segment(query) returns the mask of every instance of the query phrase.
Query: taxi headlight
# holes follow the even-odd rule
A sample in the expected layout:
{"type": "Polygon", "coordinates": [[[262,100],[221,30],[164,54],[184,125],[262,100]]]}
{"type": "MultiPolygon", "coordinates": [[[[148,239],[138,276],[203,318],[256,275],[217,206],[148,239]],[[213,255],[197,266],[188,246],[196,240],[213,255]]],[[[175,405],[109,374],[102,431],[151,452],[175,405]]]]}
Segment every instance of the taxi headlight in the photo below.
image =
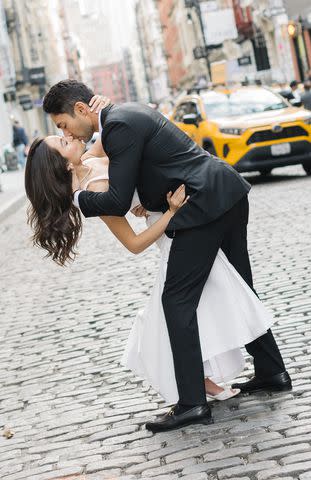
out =
{"type": "Polygon", "coordinates": [[[243,134],[245,130],[246,129],[231,127],[233,128],[229,128],[223,127],[225,128],[220,128],[220,132],[229,135],[234,135],[238,136],[243,134]]]}

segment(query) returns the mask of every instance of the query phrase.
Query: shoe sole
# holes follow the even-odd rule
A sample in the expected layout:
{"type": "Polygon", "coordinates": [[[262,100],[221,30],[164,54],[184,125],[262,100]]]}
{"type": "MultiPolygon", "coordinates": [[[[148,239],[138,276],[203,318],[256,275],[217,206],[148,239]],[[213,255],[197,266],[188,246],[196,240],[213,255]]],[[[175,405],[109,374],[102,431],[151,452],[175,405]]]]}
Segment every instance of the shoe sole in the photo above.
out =
{"type": "Polygon", "coordinates": [[[209,425],[214,423],[214,421],[211,417],[210,419],[204,419],[191,421],[184,423],[181,425],[175,427],[159,428],[148,428],[146,427],[147,430],[152,432],[153,433],[158,433],[172,430],[176,430],[182,428],[192,425],[198,424],[209,425]]]}
{"type": "Polygon", "coordinates": [[[292,389],[292,385],[284,385],[282,386],[272,386],[270,387],[268,386],[264,388],[260,388],[248,390],[242,390],[244,389],[240,387],[241,392],[239,393],[244,394],[249,394],[259,392],[278,392],[291,391],[292,389]]]}

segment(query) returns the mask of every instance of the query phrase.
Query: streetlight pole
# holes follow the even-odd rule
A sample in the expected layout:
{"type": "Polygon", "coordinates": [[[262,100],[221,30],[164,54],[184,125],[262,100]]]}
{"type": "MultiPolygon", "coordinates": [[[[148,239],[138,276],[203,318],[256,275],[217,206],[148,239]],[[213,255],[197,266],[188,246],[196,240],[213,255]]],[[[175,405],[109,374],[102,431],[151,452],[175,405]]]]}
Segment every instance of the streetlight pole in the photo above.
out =
{"type": "Polygon", "coordinates": [[[211,69],[209,59],[209,54],[208,47],[206,43],[206,39],[205,35],[204,26],[203,22],[201,9],[199,0],[194,0],[194,4],[199,21],[202,35],[203,43],[205,54],[206,64],[209,78],[207,79],[211,82],[211,69]]]}
{"type": "Polygon", "coordinates": [[[148,63],[146,57],[142,32],[140,22],[138,16],[138,3],[136,6],[136,25],[138,36],[139,47],[140,47],[142,61],[144,70],[144,74],[146,83],[147,93],[149,98],[149,102],[152,102],[152,96],[150,86],[150,81],[148,69],[149,69],[148,63]]]}
{"type": "Polygon", "coordinates": [[[208,47],[206,43],[206,39],[205,34],[204,27],[201,10],[200,4],[200,0],[185,0],[185,7],[188,8],[194,8],[199,21],[203,43],[204,50],[205,54],[206,65],[208,73],[208,80],[211,81],[211,69],[209,60],[209,56],[208,47]]]}

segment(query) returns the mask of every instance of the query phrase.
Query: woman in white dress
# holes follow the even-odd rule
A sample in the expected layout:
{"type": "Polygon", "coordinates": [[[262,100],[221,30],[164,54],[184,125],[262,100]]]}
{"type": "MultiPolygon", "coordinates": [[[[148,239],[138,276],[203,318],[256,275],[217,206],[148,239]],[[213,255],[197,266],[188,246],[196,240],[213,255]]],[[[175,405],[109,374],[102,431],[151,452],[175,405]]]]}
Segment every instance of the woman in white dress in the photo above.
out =
{"type": "MultiPolygon", "coordinates": [[[[218,383],[224,384],[232,380],[244,370],[245,361],[240,348],[261,336],[271,327],[274,321],[272,315],[266,308],[230,263],[223,252],[219,250],[212,269],[203,290],[197,310],[197,316],[202,356],[204,367],[206,392],[208,397],[218,400],[225,400],[239,393],[238,389],[233,390],[227,387],[220,387],[218,383]]],[[[166,276],[167,263],[172,240],[163,234],[160,239],[156,242],[160,250],[159,270],[147,304],[144,310],[139,311],[132,328],[121,362],[126,368],[130,369],[137,375],[145,379],[163,397],[167,404],[175,404],[178,400],[178,394],[174,371],[173,358],[161,298],[166,276]]],[[[151,212],[146,219],[147,225],[154,223],[163,214],[151,212]]],[[[135,196],[132,206],[140,202],[135,196]]]]}
{"type": "MultiPolygon", "coordinates": [[[[80,189],[88,189],[94,191],[105,191],[109,188],[108,177],[108,159],[104,157],[98,158],[92,156],[105,155],[99,141],[89,150],[88,159],[80,162],[85,147],[80,141],[56,136],[50,136],[43,140],[36,140],[31,147],[26,165],[25,182],[27,195],[32,205],[29,215],[29,220],[34,230],[34,243],[47,250],[48,254],[53,260],[62,265],[75,255],[74,248],[80,234],[81,220],[71,200],[71,182],[78,182],[80,189]]],[[[244,368],[244,360],[240,347],[263,335],[273,323],[273,318],[260,301],[229,262],[224,254],[220,249],[203,291],[197,311],[200,339],[205,376],[205,384],[207,396],[219,400],[224,400],[239,393],[238,389],[234,390],[217,384],[227,382],[239,374],[244,368]]],[[[149,213],[147,220],[148,229],[136,235],[125,217],[100,217],[120,242],[133,253],[140,253],[156,241],[160,249],[159,271],[145,310],[139,313],[133,325],[122,359],[122,364],[147,381],[170,404],[177,403],[178,397],[172,354],[161,299],[166,273],[166,268],[172,240],[165,236],[164,232],[172,216],[187,200],[183,185],[173,195],[170,191],[168,198],[169,209],[164,213],[149,213]]],[[[138,197],[135,192],[131,208],[141,210],[138,197]]]]}

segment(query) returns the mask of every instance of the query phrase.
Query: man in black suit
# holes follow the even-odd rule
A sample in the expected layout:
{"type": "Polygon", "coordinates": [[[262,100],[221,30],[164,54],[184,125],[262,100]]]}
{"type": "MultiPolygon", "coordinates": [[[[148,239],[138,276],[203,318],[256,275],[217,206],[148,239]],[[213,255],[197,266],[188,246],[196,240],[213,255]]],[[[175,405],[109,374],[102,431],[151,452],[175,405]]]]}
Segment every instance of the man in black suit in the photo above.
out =
{"type": "MultiPolygon", "coordinates": [[[[151,211],[163,211],[167,210],[166,193],[184,183],[190,199],[169,222],[166,234],[173,239],[168,263],[166,279],[162,299],[173,355],[175,372],[180,401],[164,416],[145,425],[151,431],[163,431],[194,423],[211,423],[211,414],[206,402],[203,367],[196,314],[197,307],[203,287],[208,277],[219,248],[223,250],[232,264],[252,289],[252,276],[247,249],[248,195],[250,186],[234,169],[202,149],[183,132],[158,112],[138,103],[110,105],[102,110],[99,117],[90,110],[88,104],[93,94],[84,84],[67,80],[54,85],[46,95],[43,107],[63,133],[85,141],[90,139],[95,130],[100,130],[103,147],[109,158],[109,190],[103,194],[85,191],[75,192],[75,200],[86,217],[105,215],[122,216],[129,210],[135,187],[138,191],[142,206],[151,211]]],[[[245,392],[261,390],[286,390],[291,388],[291,382],[270,329],[266,334],[246,346],[248,352],[254,357],[255,377],[248,382],[234,386],[245,392]]]]}

